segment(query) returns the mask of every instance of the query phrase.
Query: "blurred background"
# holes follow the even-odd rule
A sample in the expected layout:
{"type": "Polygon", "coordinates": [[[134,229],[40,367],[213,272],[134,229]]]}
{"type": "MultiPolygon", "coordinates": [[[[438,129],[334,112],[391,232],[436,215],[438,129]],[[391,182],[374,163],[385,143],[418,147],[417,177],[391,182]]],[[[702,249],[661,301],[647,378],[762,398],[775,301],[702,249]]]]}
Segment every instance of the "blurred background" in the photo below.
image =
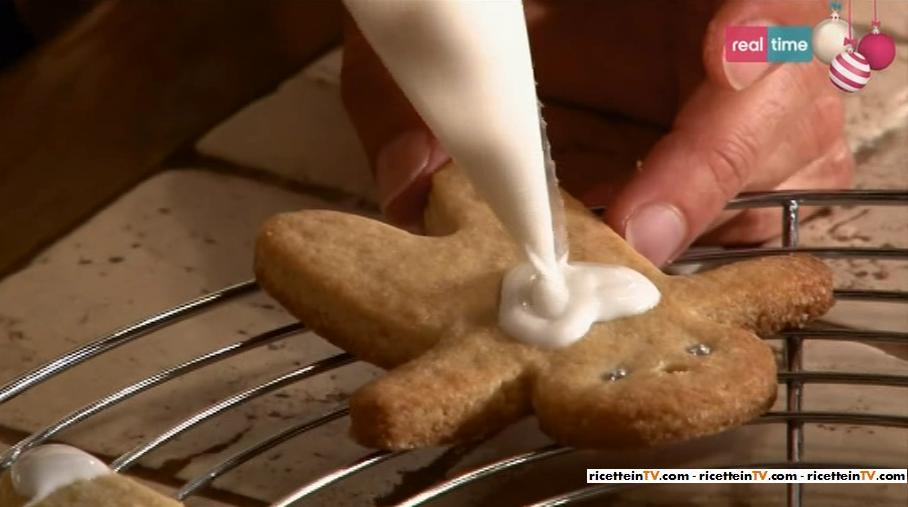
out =
{"type": "MultiPolygon", "coordinates": [[[[371,201],[372,196],[364,159],[339,102],[338,81],[341,10],[336,0],[239,2],[159,0],[0,0],[0,217],[0,274],[24,266],[36,253],[134,185],[167,168],[192,166],[299,183],[371,201]]],[[[849,97],[848,126],[852,146],[860,156],[905,122],[906,55],[901,49],[893,69],[875,75],[867,90],[849,97]]],[[[661,131],[616,120],[614,159],[625,166],[639,159],[661,131]]],[[[908,4],[883,0],[881,9],[886,29],[902,47],[908,34],[908,4]]],[[[857,3],[855,19],[869,21],[870,1],[857,3]]]]}

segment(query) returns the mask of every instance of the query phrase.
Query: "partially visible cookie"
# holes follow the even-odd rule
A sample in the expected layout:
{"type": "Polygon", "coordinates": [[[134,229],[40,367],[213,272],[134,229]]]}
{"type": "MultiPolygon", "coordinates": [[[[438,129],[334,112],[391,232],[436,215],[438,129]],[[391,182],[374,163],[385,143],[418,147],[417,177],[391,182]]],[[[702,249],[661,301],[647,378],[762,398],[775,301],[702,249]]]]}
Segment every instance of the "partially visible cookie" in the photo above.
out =
{"type": "Polygon", "coordinates": [[[104,464],[86,453],[72,447],[56,444],[50,444],[27,451],[19,460],[26,460],[18,464],[14,463],[12,469],[0,474],[0,507],[108,507],[182,507],[182,503],[167,497],[123,475],[110,472],[104,464]],[[15,489],[18,483],[20,490],[15,489]]]}
{"type": "Polygon", "coordinates": [[[436,173],[425,221],[429,236],[417,236],[376,221],[337,212],[312,210],[278,215],[265,223],[257,240],[255,269],[259,283],[294,315],[335,344],[372,363],[391,369],[387,375],[359,389],[351,399],[352,436],[363,445],[390,450],[445,444],[480,437],[534,411],[544,431],[563,444],[586,447],[623,447],[651,445],[714,433],[745,422],[767,410],[777,390],[775,361],[769,348],[755,333],[769,334],[787,326],[799,326],[825,312],[833,303],[831,271],[821,262],[808,256],[771,257],[728,265],[700,275],[673,277],[663,274],[570,196],[564,195],[571,260],[629,266],[647,276],[663,293],[659,305],[647,313],[596,324],[582,340],[560,350],[543,350],[514,340],[497,328],[497,307],[502,275],[522,260],[518,249],[460,170],[452,166],[436,173]]]}
{"type": "MultiPolygon", "coordinates": [[[[127,477],[117,474],[111,474],[88,480],[82,480],[59,489],[42,500],[29,505],[30,507],[183,507],[182,503],[166,497],[147,487],[127,477]]],[[[4,475],[0,481],[0,507],[23,507],[27,500],[17,496],[10,489],[8,473],[4,475]]]]}

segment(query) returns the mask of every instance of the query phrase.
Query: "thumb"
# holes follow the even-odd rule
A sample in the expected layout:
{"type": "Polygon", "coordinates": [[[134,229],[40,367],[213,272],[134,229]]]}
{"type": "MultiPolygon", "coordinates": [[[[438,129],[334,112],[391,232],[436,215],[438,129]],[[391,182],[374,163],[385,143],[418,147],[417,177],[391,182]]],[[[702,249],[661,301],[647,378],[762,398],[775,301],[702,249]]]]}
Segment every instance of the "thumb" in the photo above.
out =
{"type": "Polygon", "coordinates": [[[369,159],[375,178],[379,203],[384,214],[391,222],[410,228],[419,228],[431,181],[431,175],[448,160],[448,156],[414,109],[350,17],[346,15],[343,61],[341,76],[341,91],[344,104],[369,159]]]}
{"type": "Polygon", "coordinates": [[[764,154],[772,153],[780,143],[780,138],[792,133],[786,126],[795,123],[805,104],[809,105],[822,79],[821,73],[811,65],[784,65],[745,91],[735,92],[705,81],[678,114],[673,131],[657,143],[643,162],[642,168],[609,206],[604,219],[624,235],[630,244],[657,265],[670,260],[705,230],[721,212],[726,202],[767,169],[762,164],[764,154]]]}

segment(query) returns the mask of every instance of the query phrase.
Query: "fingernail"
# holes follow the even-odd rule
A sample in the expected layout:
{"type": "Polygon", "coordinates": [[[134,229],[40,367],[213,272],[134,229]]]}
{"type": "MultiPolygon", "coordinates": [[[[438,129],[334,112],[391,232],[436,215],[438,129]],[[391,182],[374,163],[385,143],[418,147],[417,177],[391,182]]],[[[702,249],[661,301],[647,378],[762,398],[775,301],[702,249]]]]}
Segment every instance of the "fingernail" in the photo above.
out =
{"type": "Polygon", "coordinates": [[[380,151],[376,159],[376,184],[380,205],[384,211],[397,198],[408,189],[415,180],[427,169],[432,153],[432,141],[429,134],[422,130],[412,130],[400,135],[384,146],[380,151]]]}
{"type": "MultiPolygon", "coordinates": [[[[768,62],[730,62],[723,58],[723,69],[727,80],[731,87],[739,91],[745,89],[755,83],[770,70],[772,64],[768,62]]],[[[759,26],[763,27],[776,26],[777,23],[766,20],[756,20],[747,22],[733,24],[736,26],[759,26]]],[[[768,40],[763,43],[769,44],[768,40]]]]}
{"type": "Polygon", "coordinates": [[[673,206],[660,203],[646,205],[638,209],[631,215],[626,224],[625,235],[628,242],[632,247],[656,265],[661,266],[673,258],[683,246],[687,235],[687,226],[686,221],[680,211],[673,206]]]}

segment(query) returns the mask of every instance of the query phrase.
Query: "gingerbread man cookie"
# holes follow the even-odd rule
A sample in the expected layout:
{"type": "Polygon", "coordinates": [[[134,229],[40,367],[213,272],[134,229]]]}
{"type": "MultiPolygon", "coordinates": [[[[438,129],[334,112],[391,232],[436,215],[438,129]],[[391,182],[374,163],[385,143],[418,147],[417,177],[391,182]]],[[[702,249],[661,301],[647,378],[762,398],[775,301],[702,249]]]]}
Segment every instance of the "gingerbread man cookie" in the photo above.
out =
{"type": "Polygon", "coordinates": [[[571,260],[628,266],[648,277],[663,294],[658,305],[646,313],[595,324],[581,341],[553,351],[522,343],[505,334],[496,323],[502,275],[522,260],[521,253],[460,170],[452,166],[436,173],[425,219],[428,236],[418,236],[370,219],[332,211],[311,210],[277,215],[264,224],[257,242],[255,268],[259,283],[294,315],[336,345],[390,372],[356,391],[350,402],[353,437],[365,446],[387,449],[404,449],[445,444],[480,437],[535,411],[542,429],[560,443],[581,447],[622,447],[651,445],[714,433],[745,422],[769,408],[777,390],[775,360],[770,348],[757,336],[800,325],[825,312],[833,303],[831,271],[819,260],[805,256],[771,257],[737,263],[694,276],[668,276],[661,272],[570,196],[564,195],[571,260]]]}

